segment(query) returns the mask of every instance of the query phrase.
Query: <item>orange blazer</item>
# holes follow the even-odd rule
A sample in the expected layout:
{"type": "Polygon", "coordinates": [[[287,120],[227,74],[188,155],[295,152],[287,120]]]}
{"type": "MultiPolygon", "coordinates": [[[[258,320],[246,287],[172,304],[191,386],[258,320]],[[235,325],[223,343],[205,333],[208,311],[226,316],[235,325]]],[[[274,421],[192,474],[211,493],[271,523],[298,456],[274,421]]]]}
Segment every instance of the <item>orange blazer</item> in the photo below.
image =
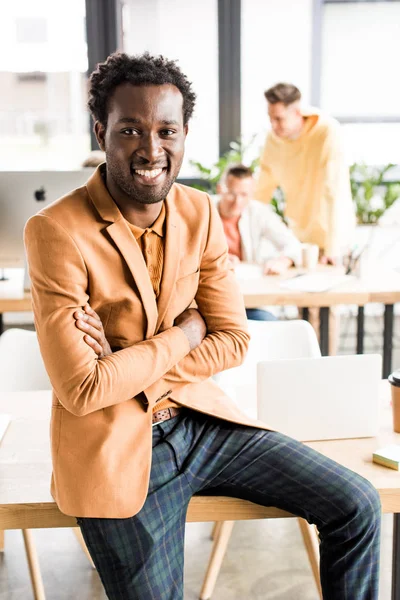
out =
{"type": "Polygon", "coordinates": [[[166,200],[166,230],[164,264],[160,294],[157,305],[144,259],[135,239],[97,170],[85,185],[57,201],[30,219],[25,227],[25,242],[30,272],[35,323],[42,355],[53,387],[51,438],[53,470],[51,491],[61,511],[68,515],[105,518],[127,518],[141,510],[147,494],[151,460],[152,437],[151,412],[156,401],[167,396],[184,406],[234,422],[263,427],[262,423],[248,419],[210,378],[213,374],[238,365],[243,361],[249,342],[243,300],[227,260],[227,247],[220,219],[207,194],[174,183],[166,200]],[[73,312],[88,302],[101,317],[110,346],[122,348],[101,360],[84,341],[83,333],[75,327],[73,312]],[[183,331],[174,325],[174,319],[195,301],[206,322],[208,333],[201,345],[192,352],[183,331]],[[143,391],[148,403],[136,397],[143,391]]]}

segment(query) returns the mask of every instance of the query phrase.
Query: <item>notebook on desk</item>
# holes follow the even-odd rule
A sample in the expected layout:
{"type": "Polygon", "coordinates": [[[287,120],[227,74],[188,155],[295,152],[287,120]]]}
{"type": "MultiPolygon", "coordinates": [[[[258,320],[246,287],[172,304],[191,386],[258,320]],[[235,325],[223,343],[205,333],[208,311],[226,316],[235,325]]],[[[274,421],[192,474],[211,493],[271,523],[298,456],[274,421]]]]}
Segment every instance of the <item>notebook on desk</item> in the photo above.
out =
{"type": "Polygon", "coordinates": [[[257,366],[257,393],[258,417],[273,429],[302,441],[366,437],[377,436],[379,424],[379,392],[381,377],[382,362],[381,355],[364,355],[306,358],[260,362],[257,366]]]}
{"type": "Polygon", "coordinates": [[[352,275],[321,273],[315,273],[313,274],[301,274],[281,282],[280,287],[294,291],[307,292],[323,292],[333,288],[354,278],[352,275]]]}

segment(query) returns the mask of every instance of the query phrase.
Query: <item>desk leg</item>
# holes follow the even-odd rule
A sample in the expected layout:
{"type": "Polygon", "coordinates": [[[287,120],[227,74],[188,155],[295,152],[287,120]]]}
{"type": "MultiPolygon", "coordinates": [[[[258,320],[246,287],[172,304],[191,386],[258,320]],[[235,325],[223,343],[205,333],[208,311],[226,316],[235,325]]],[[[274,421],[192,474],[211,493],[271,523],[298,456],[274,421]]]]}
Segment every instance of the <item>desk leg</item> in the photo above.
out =
{"type": "Polygon", "coordinates": [[[302,309],[302,319],[306,321],[309,321],[309,308],[305,307],[303,308],[302,309]]]}
{"type": "Polygon", "coordinates": [[[392,357],[393,335],[394,313],[394,305],[392,304],[385,305],[384,322],[383,347],[383,371],[382,375],[386,379],[391,372],[392,368],[392,357]]]}
{"type": "Polygon", "coordinates": [[[329,355],[329,315],[330,311],[329,307],[320,307],[320,347],[322,356],[326,356],[329,355]]]}
{"type": "Polygon", "coordinates": [[[393,514],[393,542],[392,565],[392,593],[391,600],[400,600],[400,513],[393,514]]]}
{"type": "Polygon", "coordinates": [[[364,352],[364,307],[359,305],[358,309],[357,322],[357,351],[356,349],[357,354],[363,354],[364,352]]]}
{"type": "Polygon", "coordinates": [[[0,336],[3,332],[3,316],[1,312],[0,315],[0,336]]]}
{"type": "Polygon", "coordinates": [[[26,529],[22,531],[28,563],[33,591],[34,599],[37,600],[45,600],[45,593],[40,568],[37,553],[32,534],[32,530],[26,529]]]}

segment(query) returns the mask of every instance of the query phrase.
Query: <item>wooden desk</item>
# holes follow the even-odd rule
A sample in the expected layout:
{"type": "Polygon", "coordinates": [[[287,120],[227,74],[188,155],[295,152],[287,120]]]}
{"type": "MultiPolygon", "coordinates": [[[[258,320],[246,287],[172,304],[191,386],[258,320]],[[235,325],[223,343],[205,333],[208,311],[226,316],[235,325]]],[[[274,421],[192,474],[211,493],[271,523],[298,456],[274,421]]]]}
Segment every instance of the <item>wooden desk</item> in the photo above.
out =
{"type": "MultiPolygon", "coordinates": [[[[394,304],[400,301],[400,274],[394,271],[376,272],[364,279],[353,278],[346,282],[327,291],[318,293],[302,292],[297,292],[279,287],[282,281],[305,271],[301,269],[292,269],[283,276],[266,276],[255,279],[239,280],[240,285],[244,298],[246,308],[258,308],[264,305],[275,305],[279,306],[290,305],[297,306],[303,309],[303,318],[308,319],[308,309],[317,306],[320,310],[320,339],[321,351],[323,355],[328,354],[329,340],[329,308],[341,304],[354,304],[358,306],[357,331],[357,353],[362,355],[364,347],[364,306],[369,303],[374,302],[385,304],[383,343],[383,377],[386,378],[392,370],[392,355],[394,311],[394,304]]],[[[14,296],[8,291],[3,293],[0,281],[0,335],[2,331],[2,313],[7,312],[28,311],[32,310],[30,292],[20,295],[16,289],[14,296]]],[[[340,273],[344,270],[331,267],[319,266],[317,272],[326,273],[340,273]]]]}
{"type": "Polygon", "coordinates": [[[32,306],[30,293],[22,291],[23,285],[23,271],[20,269],[16,269],[11,271],[13,271],[22,273],[22,277],[18,276],[15,278],[10,275],[10,279],[5,281],[0,280],[0,335],[3,331],[3,313],[10,312],[23,312],[32,310],[32,306]]]}
{"type": "MultiPolygon", "coordinates": [[[[18,529],[68,527],[76,526],[75,518],[62,515],[52,499],[49,490],[51,468],[49,444],[49,420],[51,400],[50,392],[12,392],[0,394],[0,406],[2,411],[12,413],[13,419],[0,446],[0,529],[18,529]]],[[[393,443],[400,443],[400,435],[392,432],[390,407],[388,398],[389,384],[382,382],[382,401],[381,430],[377,438],[314,442],[310,446],[367,478],[378,490],[381,498],[383,513],[394,513],[393,573],[393,591],[392,600],[400,600],[400,502],[400,473],[372,463],[372,452],[377,448],[393,443]]],[[[188,521],[205,521],[287,517],[294,516],[272,507],[261,507],[235,498],[219,498],[217,503],[210,497],[199,496],[193,498],[189,506],[188,521]]]]}
{"type": "MultiPolygon", "coordinates": [[[[320,336],[321,354],[328,355],[329,339],[329,308],[342,304],[352,304],[358,306],[357,330],[357,353],[362,355],[364,348],[364,306],[369,303],[380,303],[385,304],[383,343],[383,377],[386,378],[392,370],[392,348],[394,313],[394,304],[400,301],[400,273],[392,271],[373,272],[363,279],[353,278],[324,292],[315,293],[294,291],[280,287],[282,281],[293,277],[305,271],[300,268],[290,269],[284,276],[268,276],[238,280],[243,294],[246,308],[258,308],[265,305],[291,305],[303,308],[303,318],[308,319],[308,309],[314,307],[320,308],[320,336]]],[[[344,269],[320,265],[314,273],[323,273],[342,274],[344,269]]]]}

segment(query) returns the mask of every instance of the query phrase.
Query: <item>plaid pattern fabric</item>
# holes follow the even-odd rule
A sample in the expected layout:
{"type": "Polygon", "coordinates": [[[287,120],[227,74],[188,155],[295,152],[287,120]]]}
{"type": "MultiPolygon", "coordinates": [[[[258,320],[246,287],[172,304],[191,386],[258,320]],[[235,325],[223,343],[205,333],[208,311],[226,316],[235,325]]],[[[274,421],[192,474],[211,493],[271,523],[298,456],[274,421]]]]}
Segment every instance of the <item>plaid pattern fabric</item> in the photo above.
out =
{"type": "Polygon", "coordinates": [[[85,540],[110,600],[183,600],[183,556],[185,517],[188,504],[193,493],[202,492],[230,495],[250,500],[266,506],[275,506],[291,512],[317,525],[321,540],[321,581],[325,600],[376,600],[378,596],[380,525],[380,503],[378,493],[366,480],[300,443],[278,433],[236,425],[183,409],[180,415],[153,428],[153,456],[149,492],[142,510],[130,519],[78,519],[85,540]]]}

